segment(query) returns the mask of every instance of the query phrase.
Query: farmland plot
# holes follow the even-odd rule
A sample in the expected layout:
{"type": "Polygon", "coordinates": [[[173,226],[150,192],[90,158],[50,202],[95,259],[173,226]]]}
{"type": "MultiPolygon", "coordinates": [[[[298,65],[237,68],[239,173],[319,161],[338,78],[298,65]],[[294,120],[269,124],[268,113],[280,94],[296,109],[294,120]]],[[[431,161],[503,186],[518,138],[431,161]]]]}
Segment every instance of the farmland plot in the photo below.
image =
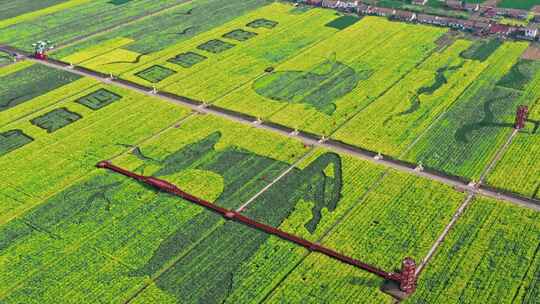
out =
{"type": "MultiPolygon", "coordinates": [[[[210,303],[236,303],[257,302],[264,298],[307,253],[304,249],[291,244],[232,223],[225,223],[197,245],[164,274],[155,280],[153,284],[135,299],[134,303],[143,303],[150,300],[162,303],[174,303],[163,290],[175,295],[179,301],[195,302],[203,300],[210,303]]],[[[311,239],[317,239],[334,224],[338,218],[349,210],[351,206],[383,172],[382,168],[344,156],[342,168],[341,157],[323,150],[317,150],[266,192],[246,208],[245,215],[291,232],[300,234],[311,239]],[[329,193],[324,193],[322,200],[317,190],[322,182],[329,193]],[[313,213],[312,221],[306,213],[313,213]],[[333,201],[337,196],[339,203],[333,201]]],[[[166,248],[162,248],[160,252],[167,252],[166,248]]],[[[160,261],[156,258],[153,263],[160,261]]]]}
{"type": "MultiPolygon", "coordinates": [[[[118,39],[126,39],[130,41],[121,47],[122,49],[137,54],[147,54],[159,51],[217,27],[251,11],[268,4],[269,0],[230,0],[225,2],[218,0],[199,0],[190,2],[160,14],[117,29],[110,32],[97,35],[87,40],[52,53],[53,57],[68,61],[75,56],[81,56],[101,47],[105,50],[105,46],[118,39]]],[[[117,57],[116,61],[131,60],[130,58],[117,57]]],[[[95,54],[86,58],[87,59],[96,56],[95,54]]]]}
{"type": "MultiPolygon", "coordinates": [[[[227,294],[215,293],[230,276],[229,272],[237,269],[245,258],[253,255],[269,236],[265,234],[235,223],[226,223],[220,216],[204,210],[196,205],[162,193],[158,194],[119,175],[100,171],[68,187],[23,216],[2,226],[0,233],[8,236],[2,254],[10,270],[2,280],[0,296],[6,303],[36,300],[61,302],[73,296],[79,301],[89,303],[98,299],[104,301],[126,299],[151,278],[162,275],[156,286],[179,299],[216,299],[227,294]],[[182,284],[197,284],[201,287],[189,294],[166,282],[182,279],[174,273],[186,263],[195,264],[193,277],[189,277],[182,284]],[[32,253],[45,246],[45,242],[52,243],[48,246],[57,250],[25,255],[24,259],[8,259],[23,251],[32,253]],[[99,253],[94,257],[69,258],[73,252],[78,252],[84,247],[99,253]],[[215,258],[213,263],[230,265],[222,268],[209,267],[199,259],[210,253],[215,258]],[[115,281],[114,286],[106,292],[92,284],[106,279],[115,281]],[[81,277],[79,269],[87,264],[90,269],[102,269],[101,273],[81,277]],[[34,282],[50,282],[57,279],[50,290],[47,284],[34,284],[34,282]],[[112,263],[111,258],[123,271],[118,271],[108,265],[112,263]],[[22,273],[30,265],[35,265],[35,271],[22,273]],[[224,247],[215,246],[220,240],[224,247]],[[87,287],[87,296],[82,298],[87,287]],[[208,290],[203,286],[214,286],[208,290]]],[[[307,150],[301,143],[269,133],[207,116],[198,116],[136,148],[132,153],[114,162],[137,171],[168,179],[189,192],[226,207],[234,208],[265,186],[293,161],[307,150]],[[243,140],[238,141],[237,133],[244,134],[243,140]]]]}
{"type": "Polygon", "coordinates": [[[19,15],[35,11],[67,1],[68,0],[52,0],[38,1],[38,2],[31,0],[20,0],[18,1],[0,1],[0,5],[2,6],[2,11],[0,14],[0,19],[6,19],[15,17],[19,15]]]}
{"type": "Polygon", "coordinates": [[[381,18],[365,17],[360,21],[344,29],[315,46],[304,51],[296,57],[276,66],[275,70],[239,88],[215,103],[219,106],[260,117],[282,124],[316,133],[329,134],[350,117],[354,113],[367,106],[432,52],[435,46],[434,41],[446,30],[430,27],[422,27],[422,31],[408,24],[390,22],[381,18]]]}
{"type": "Polygon", "coordinates": [[[502,189],[507,190],[530,197],[540,198],[540,166],[537,166],[540,162],[540,106],[539,99],[540,73],[538,73],[540,66],[537,62],[527,64],[536,65],[537,69],[533,80],[525,87],[525,91],[520,101],[523,104],[530,104],[531,108],[528,121],[525,129],[519,132],[502,158],[497,164],[492,172],[486,180],[489,185],[502,189]]]}
{"type": "Polygon", "coordinates": [[[458,40],[442,53],[435,53],[423,63],[413,70],[397,83],[382,96],[352,118],[349,122],[339,129],[333,137],[338,140],[374,151],[397,157],[442,113],[447,110],[460,95],[482,71],[487,66],[476,61],[465,60],[458,55],[471,45],[470,41],[458,40]]]}
{"type": "Polygon", "coordinates": [[[502,86],[498,83],[511,69],[527,46],[527,43],[504,43],[485,61],[488,65],[476,80],[463,93],[443,118],[439,121],[419,140],[417,144],[406,157],[406,160],[445,172],[452,175],[462,176],[467,179],[478,180],[483,170],[492,159],[498,148],[505,142],[513,127],[516,107],[520,102],[522,91],[502,86]]]}
{"type": "MultiPolygon", "coordinates": [[[[290,5],[274,3],[249,12],[235,19],[196,35],[190,35],[173,43],[167,47],[156,51],[135,51],[128,46],[135,42],[130,38],[116,38],[74,54],[64,57],[63,60],[79,62],[80,65],[107,73],[119,74],[126,79],[148,85],[149,83],[140,78],[135,76],[138,72],[156,65],[161,65],[180,73],[175,77],[169,78],[165,81],[159,83],[159,87],[163,87],[168,83],[173,83],[194,73],[229,62],[231,68],[235,66],[235,60],[224,61],[230,56],[241,56],[252,47],[248,47],[269,35],[275,35],[293,23],[297,23],[310,18],[289,14],[290,5]],[[218,53],[206,52],[199,47],[212,40],[219,40],[234,46],[226,52],[218,53]],[[178,64],[174,59],[188,53],[193,53],[208,58],[202,62],[186,67],[178,64]],[[271,18],[278,23],[277,28],[270,29],[266,28],[260,28],[248,30],[247,24],[262,17],[271,18]],[[237,30],[245,30],[257,35],[245,41],[240,41],[223,37],[237,30]]],[[[336,31],[330,29],[318,35],[315,31],[304,34],[304,39],[295,44],[302,44],[305,39],[316,39],[321,35],[330,35],[336,31]],[[314,34],[312,38],[309,34],[314,34]]],[[[329,19],[332,14],[328,11],[324,11],[329,19]]],[[[197,16],[207,21],[208,16],[197,16]]],[[[323,18],[319,9],[319,18],[323,18]]],[[[222,75],[223,67],[218,74],[222,75]]],[[[279,52],[278,48],[274,52],[279,52]]]]}
{"type": "Polygon", "coordinates": [[[186,0],[179,0],[153,1],[149,0],[133,1],[122,1],[99,0],[84,3],[59,11],[25,20],[0,29],[1,42],[28,51],[32,51],[32,44],[45,37],[57,44],[65,43],[75,38],[95,32],[105,30],[109,27],[119,25],[136,18],[156,12],[169,6],[182,4],[186,0]]]}
{"type": "Polygon", "coordinates": [[[133,144],[152,135],[187,115],[188,111],[182,107],[126,90],[104,85],[98,85],[92,89],[82,91],[68,98],[59,97],[59,102],[23,117],[0,128],[2,152],[0,163],[3,169],[3,178],[7,184],[19,190],[13,198],[25,201],[24,205],[14,208],[6,204],[0,205],[0,223],[6,222],[90,172],[98,161],[126,150],[126,145],[133,144]],[[121,95],[121,99],[106,101],[112,97],[121,95]],[[102,94],[104,89],[116,95],[102,94]],[[23,196],[27,192],[31,198],[23,196]]]}
{"type": "MultiPolygon", "coordinates": [[[[350,157],[342,156],[321,149],[316,151],[300,163],[284,177],[246,207],[243,212],[246,216],[313,241],[320,239],[343,215],[347,213],[369,188],[383,174],[383,168],[350,157]]],[[[225,303],[236,303],[257,302],[263,299],[307,254],[306,250],[272,237],[263,242],[256,253],[244,261],[241,267],[234,274],[234,278],[225,303]]]]}
{"type": "MultiPolygon", "coordinates": [[[[450,188],[428,180],[390,171],[381,183],[356,205],[352,212],[344,219],[320,242],[345,254],[391,271],[399,267],[402,259],[409,255],[419,261],[428,251],[434,241],[444,228],[463,199],[465,194],[455,192],[450,188]]],[[[300,303],[391,303],[392,298],[381,293],[378,289],[382,283],[382,279],[351,266],[343,264],[317,254],[310,254],[274,291],[267,302],[278,303],[284,299],[291,302],[300,303]]]]}
{"type": "MultiPolygon", "coordinates": [[[[178,72],[174,75],[158,82],[155,86],[162,90],[210,102],[232,90],[241,84],[251,80],[264,73],[265,69],[275,65],[295,55],[301,50],[335,33],[336,29],[324,27],[325,23],[335,18],[334,12],[327,10],[312,10],[301,15],[294,15],[289,13],[291,6],[277,3],[262,8],[239,18],[211,31],[203,33],[191,39],[162,51],[141,57],[142,64],[136,70],[125,73],[120,72],[122,77],[145,85],[151,84],[136,76],[139,71],[159,65],[178,72]],[[278,23],[273,27],[248,27],[248,23],[263,18],[278,23]],[[178,59],[188,54],[196,54],[200,59],[187,67],[179,63],[178,59]],[[238,30],[251,33],[249,39],[242,40],[232,39],[230,34],[238,30]],[[306,26],[306,30],[297,31],[299,25],[306,26]],[[226,78],[223,71],[227,71],[226,78]]],[[[85,65],[92,66],[98,59],[88,61],[85,65]]]]}
{"type": "Polygon", "coordinates": [[[514,206],[504,202],[483,198],[475,200],[454,228],[420,277],[418,290],[406,303],[435,303],[443,301],[450,303],[537,303],[540,293],[538,278],[540,271],[540,223],[540,214],[532,210],[514,206]]]}
{"type": "MultiPolygon", "coordinates": [[[[38,64],[28,66],[24,63],[17,63],[25,68],[19,70],[15,70],[5,75],[0,76],[0,113],[9,110],[29,101],[34,98],[52,91],[81,78],[81,76],[76,75],[63,71],[59,71],[55,69],[38,64]]],[[[10,67],[5,69],[11,69],[10,67]]]]}

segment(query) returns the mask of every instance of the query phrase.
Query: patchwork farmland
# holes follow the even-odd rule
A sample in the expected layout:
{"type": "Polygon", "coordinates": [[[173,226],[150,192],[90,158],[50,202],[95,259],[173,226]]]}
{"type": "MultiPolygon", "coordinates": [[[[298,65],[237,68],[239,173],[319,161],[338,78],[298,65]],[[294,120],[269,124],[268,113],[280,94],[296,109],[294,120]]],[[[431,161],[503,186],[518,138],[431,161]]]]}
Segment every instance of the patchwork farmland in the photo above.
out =
{"type": "Polygon", "coordinates": [[[4,3],[0,23],[0,241],[0,303],[500,303],[540,303],[540,62],[522,56],[532,43],[488,36],[479,38],[440,27],[392,21],[386,18],[342,13],[334,10],[270,0],[105,0],[23,1],[4,3]]]}

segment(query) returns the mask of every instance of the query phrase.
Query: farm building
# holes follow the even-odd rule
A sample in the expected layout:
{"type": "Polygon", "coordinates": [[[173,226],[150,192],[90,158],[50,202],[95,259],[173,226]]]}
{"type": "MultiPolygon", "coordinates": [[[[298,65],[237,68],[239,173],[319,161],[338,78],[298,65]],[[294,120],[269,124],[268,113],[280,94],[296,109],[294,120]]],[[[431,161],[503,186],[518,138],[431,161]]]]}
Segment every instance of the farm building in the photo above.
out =
{"type": "Polygon", "coordinates": [[[412,2],[411,3],[415,5],[422,5],[422,6],[426,4],[427,4],[428,1],[426,0],[412,0],[412,2]]]}

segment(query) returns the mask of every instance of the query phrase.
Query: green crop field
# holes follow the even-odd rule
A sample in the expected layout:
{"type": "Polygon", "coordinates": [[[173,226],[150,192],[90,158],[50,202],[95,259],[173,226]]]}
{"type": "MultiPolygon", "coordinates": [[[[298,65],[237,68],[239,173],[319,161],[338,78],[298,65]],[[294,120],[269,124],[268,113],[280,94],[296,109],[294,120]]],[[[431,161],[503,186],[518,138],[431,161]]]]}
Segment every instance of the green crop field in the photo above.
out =
{"type": "Polygon", "coordinates": [[[27,190],[20,192],[15,191],[13,198],[24,203],[20,204],[1,204],[0,224],[7,222],[40,202],[40,200],[53,194],[85,175],[94,167],[95,163],[105,157],[114,155],[126,149],[125,145],[133,144],[176,122],[188,113],[185,109],[126,90],[102,85],[98,85],[67,97],[57,96],[55,102],[46,106],[36,112],[22,115],[17,119],[2,126],[0,130],[3,135],[2,144],[4,154],[0,160],[0,165],[4,166],[3,179],[9,188],[27,190]],[[86,100],[89,93],[98,92],[104,88],[116,94],[122,98],[101,109],[94,110],[81,104],[81,100],[86,100]],[[149,118],[159,116],[159,121],[149,118]]]}
{"type": "Polygon", "coordinates": [[[330,38],[315,46],[304,51],[301,55],[276,66],[274,71],[262,76],[225,96],[215,103],[219,106],[261,117],[274,122],[320,134],[330,134],[356,112],[364,108],[423,60],[435,49],[434,41],[446,30],[426,27],[423,31],[417,31],[415,27],[406,24],[394,23],[377,18],[367,17],[340,31],[330,38]],[[379,48],[385,48],[387,52],[378,52],[379,48]]]}
{"type": "Polygon", "coordinates": [[[6,19],[18,16],[23,14],[28,13],[35,11],[40,10],[49,6],[53,6],[53,5],[68,1],[69,0],[49,0],[41,1],[25,0],[19,1],[1,0],[0,5],[2,7],[2,11],[0,14],[0,19],[6,19]]]}
{"type": "Polygon", "coordinates": [[[76,38],[90,33],[104,31],[111,27],[117,26],[136,18],[141,18],[145,16],[159,11],[173,5],[181,5],[186,0],[169,0],[156,2],[150,0],[128,1],[118,1],[101,0],[97,1],[83,1],[78,5],[44,15],[38,15],[28,20],[22,20],[16,23],[6,27],[0,27],[0,43],[6,43],[27,50],[32,50],[31,44],[43,39],[47,39],[52,41],[57,44],[62,44],[67,43],[76,38]],[[100,23],[95,21],[100,19],[100,23]]]}
{"type": "MultiPolygon", "coordinates": [[[[465,195],[458,193],[453,193],[447,188],[433,182],[395,172],[391,172],[361,200],[357,203],[353,210],[321,242],[353,257],[390,269],[399,268],[399,261],[406,256],[411,256],[419,260],[426,254],[430,246],[449,220],[465,195]]],[[[284,299],[292,303],[322,303],[335,301],[337,303],[390,303],[392,298],[381,293],[378,288],[383,281],[361,271],[317,254],[310,254],[274,291],[268,301],[270,303],[279,303],[284,299]]]]}
{"type": "Polygon", "coordinates": [[[528,10],[532,8],[537,5],[540,5],[540,1],[536,0],[502,0],[497,3],[498,7],[528,10]]]}
{"type": "Polygon", "coordinates": [[[533,100],[537,101],[532,107],[527,124],[525,129],[518,134],[492,172],[487,178],[488,184],[497,188],[510,191],[534,198],[540,198],[540,166],[537,165],[540,161],[540,108],[538,90],[540,83],[540,73],[538,73],[526,89],[525,95],[528,101],[533,100]],[[516,170],[516,168],[528,168],[523,170],[516,170]]]}
{"type": "Polygon", "coordinates": [[[60,72],[54,69],[41,65],[33,65],[14,72],[0,76],[0,112],[5,111],[24,103],[32,99],[76,80],[80,78],[80,76],[65,72],[60,72]]]}
{"type": "Polygon", "coordinates": [[[540,229],[539,213],[490,199],[477,199],[473,204],[446,240],[438,253],[420,278],[420,287],[416,294],[404,303],[433,303],[437,302],[460,303],[537,303],[540,293],[538,278],[540,271],[539,239],[540,229]]]}
{"type": "Polygon", "coordinates": [[[492,160],[499,146],[503,144],[512,131],[516,109],[522,95],[521,91],[503,86],[499,81],[503,81],[506,74],[511,73],[512,66],[517,62],[520,55],[528,45],[524,43],[504,43],[485,61],[488,65],[469,87],[463,92],[441,120],[436,123],[418,142],[406,157],[410,161],[432,168],[444,171],[452,175],[462,176],[474,180],[479,180],[484,169],[492,160]]]}
{"type": "Polygon", "coordinates": [[[466,60],[458,55],[470,46],[471,42],[463,40],[459,40],[441,53],[435,53],[392,87],[384,94],[354,117],[350,121],[337,131],[333,137],[344,142],[367,148],[371,150],[397,157],[417,138],[445,111],[452,106],[455,101],[483,70],[488,65],[475,61],[466,60]]]}
{"type": "MultiPolygon", "coordinates": [[[[540,61],[534,59],[535,44],[486,34],[481,37],[449,29],[345,12],[286,1],[256,0],[102,0],[0,1],[0,92],[0,304],[88,303],[202,303],[207,304],[280,303],[346,304],[398,303],[394,297],[382,290],[394,283],[335,257],[322,247],[392,273],[400,273],[404,257],[412,257],[421,268],[416,292],[399,303],[469,303],[474,304],[537,303],[540,296],[538,275],[540,271],[540,61]],[[199,199],[237,213],[219,213],[127,177],[95,166],[105,160],[132,172],[165,180],[199,199]],[[30,53],[38,40],[50,40],[55,47],[47,55],[66,64],[15,55],[16,48],[30,53]],[[523,104],[530,110],[523,129],[514,132],[516,109],[523,104]],[[265,224],[295,237],[277,236],[261,228],[265,224]],[[479,190],[465,185],[470,181],[481,181],[479,190]],[[239,214],[259,223],[243,224],[239,214]],[[206,103],[199,106],[188,99],[206,103]]],[[[443,3],[430,0],[426,6],[411,5],[411,1],[384,0],[377,4],[466,18],[471,12],[447,12],[443,3]]],[[[498,6],[530,6],[533,2],[502,0],[498,6]]]]}

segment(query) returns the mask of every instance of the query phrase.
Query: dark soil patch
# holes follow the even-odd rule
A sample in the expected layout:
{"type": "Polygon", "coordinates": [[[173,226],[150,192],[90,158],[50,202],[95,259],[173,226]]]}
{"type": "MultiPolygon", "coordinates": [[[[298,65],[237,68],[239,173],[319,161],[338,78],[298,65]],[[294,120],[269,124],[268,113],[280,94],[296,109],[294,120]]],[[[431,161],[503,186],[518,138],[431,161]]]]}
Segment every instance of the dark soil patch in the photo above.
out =
{"type": "Polygon", "coordinates": [[[360,18],[351,15],[347,15],[345,16],[341,16],[326,24],[325,26],[335,28],[339,30],[342,30],[351,26],[361,20],[360,19],[360,18]]]}
{"type": "Polygon", "coordinates": [[[160,65],[155,65],[153,66],[148,68],[135,74],[137,76],[143,79],[152,83],[157,83],[167,78],[176,73],[176,71],[167,68],[160,65]]]}
{"type": "Polygon", "coordinates": [[[11,152],[28,144],[33,141],[33,138],[25,134],[20,130],[11,130],[6,132],[0,133],[0,157],[11,152]]]}
{"type": "Polygon", "coordinates": [[[121,96],[103,88],[96,91],[74,101],[85,106],[93,110],[98,110],[122,98],[121,96]]]}
{"type": "Polygon", "coordinates": [[[207,57],[193,52],[187,52],[185,53],[179,54],[177,55],[173,58],[166,60],[171,63],[177,64],[185,68],[189,68],[207,59],[207,57]]]}
{"type": "Polygon", "coordinates": [[[235,45],[218,39],[214,39],[198,46],[197,47],[198,49],[206,51],[212,53],[216,54],[221,53],[234,47],[235,45]]]}
{"type": "Polygon", "coordinates": [[[502,45],[502,40],[496,39],[492,39],[488,40],[484,40],[478,41],[474,43],[466,50],[461,53],[460,56],[466,59],[484,61],[502,45]]]}
{"type": "Polygon", "coordinates": [[[222,37],[229,39],[240,41],[245,41],[250,39],[258,35],[258,34],[253,32],[247,31],[241,29],[237,29],[223,35],[222,37]]]}
{"type": "Polygon", "coordinates": [[[335,110],[334,101],[347,94],[355,88],[360,80],[367,79],[372,74],[367,71],[363,71],[359,74],[352,68],[340,62],[336,61],[327,60],[308,71],[293,71],[273,72],[256,80],[253,85],[254,90],[260,95],[276,101],[295,103],[302,103],[313,106],[322,112],[331,115],[335,110]]]}

